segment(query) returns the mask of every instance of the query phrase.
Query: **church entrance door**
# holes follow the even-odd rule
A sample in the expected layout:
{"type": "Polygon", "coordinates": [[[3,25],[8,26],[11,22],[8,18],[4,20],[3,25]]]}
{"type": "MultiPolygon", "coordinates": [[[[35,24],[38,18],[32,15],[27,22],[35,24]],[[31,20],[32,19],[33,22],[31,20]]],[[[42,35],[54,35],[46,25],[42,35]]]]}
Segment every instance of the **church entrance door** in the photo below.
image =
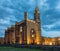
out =
{"type": "Polygon", "coordinates": [[[34,29],[32,29],[31,32],[31,44],[35,44],[36,34],[34,29]]]}

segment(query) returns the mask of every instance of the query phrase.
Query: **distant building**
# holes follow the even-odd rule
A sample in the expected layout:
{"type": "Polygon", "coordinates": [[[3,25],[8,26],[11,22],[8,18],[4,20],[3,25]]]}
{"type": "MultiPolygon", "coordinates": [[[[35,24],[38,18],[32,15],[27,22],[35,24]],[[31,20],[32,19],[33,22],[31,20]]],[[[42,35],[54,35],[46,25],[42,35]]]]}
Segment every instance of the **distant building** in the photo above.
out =
{"type": "Polygon", "coordinates": [[[6,30],[5,31],[4,44],[32,44],[45,45],[60,45],[60,37],[51,38],[45,37],[44,38],[41,34],[41,27],[40,14],[38,7],[37,6],[34,12],[34,19],[33,20],[29,20],[28,17],[28,13],[26,11],[24,14],[24,20],[20,22],[16,22],[15,25],[13,25],[6,30]]]}
{"type": "Polygon", "coordinates": [[[42,40],[42,45],[58,45],[58,38],[57,37],[53,38],[47,37],[42,37],[43,41],[42,40]]]}

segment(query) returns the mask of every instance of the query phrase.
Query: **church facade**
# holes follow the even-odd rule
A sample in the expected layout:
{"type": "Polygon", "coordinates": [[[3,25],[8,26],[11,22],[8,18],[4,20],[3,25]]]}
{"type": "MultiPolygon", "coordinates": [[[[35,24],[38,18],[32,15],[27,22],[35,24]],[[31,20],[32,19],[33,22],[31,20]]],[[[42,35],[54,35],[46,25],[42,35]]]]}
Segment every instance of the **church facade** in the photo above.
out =
{"type": "Polygon", "coordinates": [[[5,43],[11,43],[9,44],[13,43],[26,44],[41,44],[41,30],[40,19],[40,15],[38,7],[36,7],[34,14],[34,20],[29,20],[28,17],[28,13],[26,11],[24,14],[24,20],[20,22],[15,22],[17,23],[13,26],[12,26],[5,31],[5,43]]]}
{"type": "Polygon", "coordinates": [[[20,22],[16,22],[15,25],[13,25],[6,30],[5,31],[4,44],[35,44],[39,45],[37,44],[42,45],[56,45],[60,44],[60,37],[54,38],[52,38],[42,37],[41,32],[41,26],[40,13],[38,7],[36,7],[34,13],[34,19],[33,20],[29,20],[28,17],[28,13],[26,11],[24,14],[24,20],[20,22]]]}

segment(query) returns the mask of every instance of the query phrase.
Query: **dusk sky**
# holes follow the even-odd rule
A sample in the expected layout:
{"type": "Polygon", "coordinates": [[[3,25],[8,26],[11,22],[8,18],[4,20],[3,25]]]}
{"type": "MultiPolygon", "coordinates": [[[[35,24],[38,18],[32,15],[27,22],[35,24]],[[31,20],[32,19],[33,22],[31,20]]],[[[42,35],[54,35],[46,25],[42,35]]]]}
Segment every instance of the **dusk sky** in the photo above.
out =
{"type": "Polygon", "coordinates": [[[5,28],[6,29],[12,25],[14,25],[16,21],[20,22],[21,21],[24,19],[24,12],[27,11],[28,13],[28,17],[29,19],[33,19],[34,18],[34,14],[33,16],[34,12],[34,11],[36,7],[36,2],[37,4],[37,5],[40,11],[41,27],[42,32],[42,36],[49,37],[60,37],[60,0],[38,0],[38,4],[36,0],[0,0],[0,37],[4,37],[5,32],[5,28]]]}

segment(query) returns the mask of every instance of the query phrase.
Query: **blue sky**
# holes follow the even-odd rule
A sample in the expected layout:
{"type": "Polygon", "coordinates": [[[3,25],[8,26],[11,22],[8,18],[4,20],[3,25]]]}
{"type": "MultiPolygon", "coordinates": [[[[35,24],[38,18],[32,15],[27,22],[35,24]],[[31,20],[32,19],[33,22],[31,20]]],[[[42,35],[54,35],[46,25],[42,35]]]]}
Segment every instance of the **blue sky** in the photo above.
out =
{"type": "MultiPolygon", "coordinates": [[[[0,0],[0,37],[4,37],[4,35],[5,29],[6,29],[12,25],[14,25],[17,20],[18,22],[23,20],[24,18],[24,12],[27,11],[29,16],[28,17],[29,19],[33,19],[33,15],[36,5],[36,0],[0,0]]],[[[38,0],[38,4],[37,4],[40,11],[41,27],[42,31],[42,36],[51,37],[55,37],[60,36],[60,0],[38,0]]]]}

